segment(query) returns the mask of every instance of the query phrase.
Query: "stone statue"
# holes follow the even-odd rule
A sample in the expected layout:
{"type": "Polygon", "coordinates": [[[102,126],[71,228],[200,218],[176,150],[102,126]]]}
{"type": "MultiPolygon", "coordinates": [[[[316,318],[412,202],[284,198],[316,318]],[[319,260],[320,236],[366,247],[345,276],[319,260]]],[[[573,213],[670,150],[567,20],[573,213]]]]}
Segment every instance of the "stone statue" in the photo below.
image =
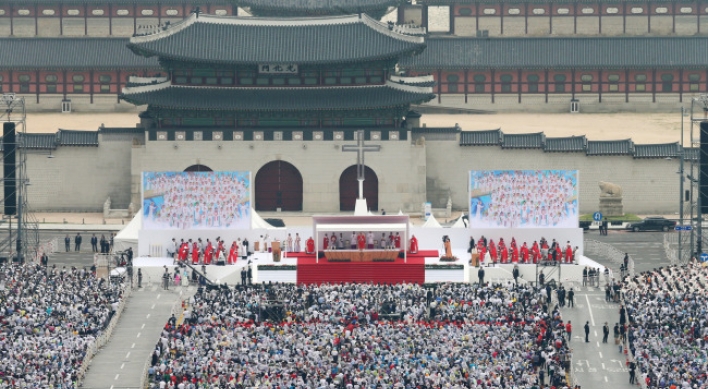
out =
{"type": "Polygon", "coordinates": [[[600,197],[617,197],[622,198],[622,188],[618,185],[609,182],[599,181],[599,187],[601,191],[600,197]]]}
{"type": "Polygon", "coordinates": [[[599,211],[605,216],[620,216],[624,215],[623,211],[622,194],[622,188],[618,185],[608,182],[600,181],[598,184],[601,191],[599,199],[599,211]]]}
{"type": "Polygon", "coordinates": [[[109,217],[109,216],[111,209],[111,199],[112,198],[108,197],[103,206],[103,217],[105,218],[109,217]]]}

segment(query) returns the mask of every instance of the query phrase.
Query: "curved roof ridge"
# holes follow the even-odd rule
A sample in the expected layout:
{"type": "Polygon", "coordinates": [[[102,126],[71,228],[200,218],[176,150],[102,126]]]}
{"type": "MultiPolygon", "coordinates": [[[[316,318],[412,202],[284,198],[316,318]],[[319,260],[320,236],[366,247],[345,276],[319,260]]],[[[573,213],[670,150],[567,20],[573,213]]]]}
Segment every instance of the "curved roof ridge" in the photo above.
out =
{"type": "Polygon", "coordinates": [[[361,14],[363,23],[370,27],[382,33],[394,38],[404,40],[413,43],[425,43],[425,38],[421,36],[415,36],[402,33],[389,28],[389,25],[385,24],[374,19],[366,14],[361,14]]]}
{"type": "Polygon", "coordinates": [[[178,33],[189,27],[194,24],[197,18],[198,14],[193,13],[188,17],[179,22],[172,24],[167,28],[163,29],[156,33],[146,35],[136,36],[131,37],[129,41],[131,44],[136,43],[142,43],[154,41],[160,39],[165,38],[178,33]]]}

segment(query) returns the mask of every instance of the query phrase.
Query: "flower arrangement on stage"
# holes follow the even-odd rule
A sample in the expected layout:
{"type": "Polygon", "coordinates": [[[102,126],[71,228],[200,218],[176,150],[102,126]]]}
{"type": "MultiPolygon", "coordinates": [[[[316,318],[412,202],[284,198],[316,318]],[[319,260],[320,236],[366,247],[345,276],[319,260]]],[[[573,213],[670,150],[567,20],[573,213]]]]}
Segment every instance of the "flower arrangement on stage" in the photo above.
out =
{"type": "Polygon", "coordinates": [[[459,259],[455,256],[442,256],[441,258],[440,256],[440,261],[443,262],[454,262],[458,260],[459,259]]]}

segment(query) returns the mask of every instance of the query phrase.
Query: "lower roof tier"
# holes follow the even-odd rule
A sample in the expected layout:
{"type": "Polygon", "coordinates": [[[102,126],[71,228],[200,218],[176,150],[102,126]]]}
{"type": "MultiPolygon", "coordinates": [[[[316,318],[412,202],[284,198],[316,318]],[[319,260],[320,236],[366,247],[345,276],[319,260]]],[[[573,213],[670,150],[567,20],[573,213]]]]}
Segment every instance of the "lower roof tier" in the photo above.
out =
{"type": "Polygon", "coordinates": [[[343,110],[388,108],[418,104],[429,101],[435,97],[431,88],[397,84],[390,82],[380,85],[345,87],[280,88],[242,88],[187,86],[176,86],[168,82],[158,84],[129,87],[124,89],[121,98],[135,105],[148,105],[159,108],[202,110],[263,111],[343,110]]]}

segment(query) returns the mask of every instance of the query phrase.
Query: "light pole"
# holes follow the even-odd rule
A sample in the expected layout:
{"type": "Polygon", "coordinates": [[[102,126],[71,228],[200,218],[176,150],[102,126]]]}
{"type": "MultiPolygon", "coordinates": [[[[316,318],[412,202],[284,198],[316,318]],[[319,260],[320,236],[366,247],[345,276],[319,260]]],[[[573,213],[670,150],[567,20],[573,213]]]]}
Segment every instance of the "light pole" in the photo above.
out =
{"type": "Polygon", "coordinates": [[[682,105],[681,110],[681,131],[680,154],[680,164],[679,171],[680,177],[679,204],[680,224],[681,228],[678,232],[678,262],[681,263],[682,259],[682,247],[683,243],[682,238],[682,230],[684,223],[683,213],[684,201],[684,192],[684,147],[683,149],[684,144],[683,140],[684,136],[684,117],[685,109],[682,105]]]}

